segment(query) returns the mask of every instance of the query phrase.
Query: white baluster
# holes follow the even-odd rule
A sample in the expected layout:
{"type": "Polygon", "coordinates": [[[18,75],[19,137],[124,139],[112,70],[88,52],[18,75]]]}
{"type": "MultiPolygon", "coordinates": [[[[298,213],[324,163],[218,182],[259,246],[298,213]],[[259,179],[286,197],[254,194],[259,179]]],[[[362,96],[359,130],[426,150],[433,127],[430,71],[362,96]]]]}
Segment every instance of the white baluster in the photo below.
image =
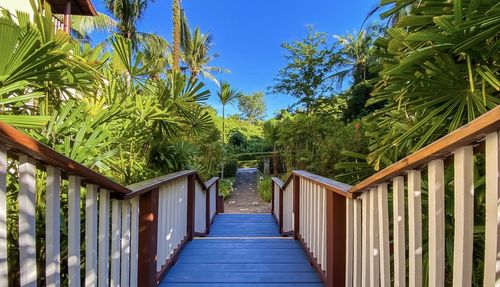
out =
{"type": "Polygon", "coordinates": [[[443,160],[432,160],[428,166],[428,182],[429,190],[428,195],[429,207],[428,211],[429,221],[429,286],[444,286],[445,280],[445,215],[444,196],[445,192],[444,187],[444,165],[443,160]]]}
{"type": "Polygon", "coordinates": [[[80,286],[80,191],[81,179],[77,176],[69,176],[68,191],[68,270],[69,286],[78,287],[80,286]]]}
{"type": "Polygon", "coordinates": [[[109,233],[110,235],[109,228],[110,204],[110,195],[108,191],[101,189],[99,193],[99,234],[98,241],[99,245],[98,256],[98,287],[109,287],[109,233]]]}
{"type": "Polygon", "coordinates": [[[365,191],[362,195],[362,286],[365,287],[371,286],[370,283],[370,260],[371,254],[369,245],[370,239],[369,233],[370,227],[370,200],[369,191],[365,191]]]}
{"type": "Polygon", "coordinates": [[[86,192],[85,225],[85,233],[86,255],[86,264],[85,287],[97,286],[98,258],[98,247],[97,243],[98,233],[98,186],[91,184],[86,185],[87,194],[86,192]]]}
{"type": "Polygon", "coordinates": [[[352,286],[356,287],[361,286],[362,280],[361,282],[362,277],[361,275],[362,270],[361,266],[362,262],[362,221],[362,204],[361,200],[357,199],[353,201],[353,210],[354,208],[353,217],[354,222],[353,233],[353,282],[352,286]]]}
{"type": "Polygon", "coordinates": [[[376,188],[371,188],[368,194],[370,198],[370,221],[369,225],[370,245],[370,278],[371,286],[379,286],[380,276],[380,270],[379,266],[380,262],[379,238],[378,205],[378,200],[377,194],[378,192],[376,188]]]}
{"type": "Polygon", "coordinates": [[[453,274],[453,287],[471,286],[472,277],[473,233],[474,209],[474,159],[472,146],[466,146],[455,151],[454,158],[454,174],[455,188],[454,192],[455,198],[455,205],[454,207],[455,215],[453,274]]]}
{"type": "Polygon", "coordinates": [[[130,265],[130,287],[137,287],[138,281],[137,283],[138,275],[138,257],[139,223],[139,198],[137,197],[131,200],[131,245],[130,252],[131,250],[130,265]]]}
{"type": "Polygon", "coordinates": [[[500,202],[500,134],[496,132],[486,136],[486,203],[485,246],[484,287],[495,286],[500,286],[500,208],[498,203],[500,202]]]}
{"type": "Polygon", "coordinates": [[[388,188],[387,183],[382,183],[378,185],[378,209],[379,231],[379,243],[380,265],[380,286],[385,287],[389,287],[391,283],[390,272],[390,264],[389,225],[388,202],[388,188]]]}
{"type": "Polygon", "coordinates": [[[111,231],[112,236],[111,239],[111,277],[110,286],[120,286],[120,266],[121,234],[120,230],[121,226],[121,202],[117,200],[112,200],[112,208],[111,231]]]}
{"type": "Polygon", "coordinates": [[[36,171],[35,160],[25,155],[19,155],[19,193],[18,197],[19,209],[19,249],[20,271],[20,283],[22,287],[36,287],[37,282],[36,249],[36,228],[35,221],[36,177],[35,179],[36,171]]]}
{"type": "Polygon", "coordinates": [[[50,287],[60,286],[60,266],[61,262],[60,257],[60,193],[61,173],[59,169],[47,165],[46,190],[46,235],[45,239],[46,249],[46,285],[50,287]]]}
{"type": "Polygon", "coordinates": [[[122,222],[121,231],[122,229],[121,240],[121,271],[120,286],[127,287],[130,285],[130,277],[129,279],[130,273],[130,241],[131,237],[130,224],[131,224],[130,203],[129,201],[124,201],[120,204],[122,205],[122,209],[121,213],[122,217],[121,224],[122,222]]]}
{"type": "Polygon", "coordinates": [[[398,176],[393,179],[393,220],[394,260],[394,287],[406,287],[406,258],[405,251],[406,253],[405,240],[405,221],[404,182],[404,177],[398,176]]]}
{"type": "Polygon", "coordinates": [[[7,191],[6,186],[7,164],[7,152],[6,148],[2,145],[0,145],[0,282],[8,282],[8,264],[7,257],[8,259],[7,244],[7,197],[6,199],[7,191]]]}
{"type": "Polygon", "coordinates": [[[408,204],[409,238],[409,287],[422,287],[422,255],[423,251],[422,246],[422,227],[421,194],[421,172],[418,170],[410,170],[408,173],[408,204]]]}
{"type": "Polygon", "coordinates": [[[353,286],[353,275],[354,245],[353,247],[354,241],[354,200],[346,197],[346,257],[346,273],[345,275],[346,287],[350,287],[353,286]]]}

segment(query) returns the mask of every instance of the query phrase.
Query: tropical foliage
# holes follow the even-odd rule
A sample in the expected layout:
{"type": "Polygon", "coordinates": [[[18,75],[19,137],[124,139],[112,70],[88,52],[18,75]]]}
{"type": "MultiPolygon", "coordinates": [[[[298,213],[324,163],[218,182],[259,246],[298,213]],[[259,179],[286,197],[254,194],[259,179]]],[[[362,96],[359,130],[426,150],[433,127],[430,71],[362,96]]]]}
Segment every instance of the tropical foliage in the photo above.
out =
{"type": "Polygon", "coordinates": [[[260,121],[264,119],[266,112],[266,106],[264,100],[264,92],[256,92],[246,95],[244,95],[238,98],[238,108],[243,118],[255,124],[260,121]]]}
{"type": "MultiPolygon", "coordinates": [[[[141,181],[159,175],[183,169],[198,169],[205,178],[218,173],[220,161],[220,134],[205,103],[211,92],[196,77],[152,64],[157,61],[149,55],[138,33],[132,27],[142,12],[138,11],[133,21],[108,36],[108,45],[91,46],[69,36],[62,31],[55,32],[50,6],[45,6],[42,14],[38,13],[40,4],[33,2],[34,15],[32,20],[27,13],[17,12],[14,16],[4,11],[0,17],[0,107],[0,119],[18,128],[64,155],[124,184],[141,181]]],[[[18,188],[17,164],[12,161],[9,171],[8,181],[9,267],[11,276],[9,285],[18,285],[18,242],[16,201],[18,188]]],[[[38,172],[37,210],[44,211],[44,172],[38,172]]],[[[44,234],[44,212],[37,212],[37,234],[44,234]]],[[[43,267],[44,249],[43,237],[39,237],[37,253],[43,267]]],[[[62,236],[62,261],[66,260],[67,236],[62,236]]],[[[61,218],[66,218],[67,203],[64,197],[61,203],[61,218]]],[[[44,285],[44,277],[39,277],[39,285],[44,285]]],[[[109,1],[108,5],[117,5],[118,1],[109,1]]],[[[67,284],[66,279],[63,275],[63,284],[67,284]]],[[[68,190],[63,186],[63,195],[68,190]]]]}
{"type": "MultiPolygon", "coordinates": [[[[316,93],[309,107],[323,107],[326,101],[328,110],[320,112],[313,108],[307,115],[299,109],[290,109],[292,113],[283,113],[265,126],[266,141],[274,143],[288,169],[305,169],[349,183],[356,183],[478,117],[500,104],[500,66],[499,23],[500,7],[497,1],[487,0],[483,1],[463,0],[446,1],[434,0],[411,1],[389,0],[381,2],[377,10],[386,21],[385,26],[372,26],[357,33],[337,36],[330,48],[317,44],[315,49],[327,49],[334,54],[330,77],[337,82],[339,90],[324,94],[316,93]]],[[[475,167],[474,232],[474,250],[484,250],[484,169],[475,167]]],[[[453,166],[445,169],[446,231],[446,246],[453,246],[454,215],[453,210],[453,166]]],[[[482,286],[483,254],[474,252],[473,286],[482,286]]],[[[279,72],[276,85],[293,82],[300,78],[292,73],[286,74],[279,72]]],[[[447,264],[445,274],[452,274],[453,250],[447,248],[445,255],[447,264]]],[[[485,156],[480,153],[474,157],[479,167],[483,166],[485,156]]],[[[423,198],[427,198],[427,179],[424,174],[422,190],[423,198]]],[[[423,246],[427,246],[427,230],[423,230],[423,246]]],[[[424,276],[426,276],[428,258],[424,256],[424,276]]],[[[450,287],[453,279],[447,275],[445,285],[450,287]]],[[[427,209],[428,202],[423,199],[423,210],[427,209]]],[[[328,77],[322,84],[330,85],[328,77]]],[[[423,221],[429,220],[424,212],[423,221]]],[[[291,63],[299,62],[299,57],[291,63]]],[[[313,90],[317,85],[310,84],[313,90]]]]}

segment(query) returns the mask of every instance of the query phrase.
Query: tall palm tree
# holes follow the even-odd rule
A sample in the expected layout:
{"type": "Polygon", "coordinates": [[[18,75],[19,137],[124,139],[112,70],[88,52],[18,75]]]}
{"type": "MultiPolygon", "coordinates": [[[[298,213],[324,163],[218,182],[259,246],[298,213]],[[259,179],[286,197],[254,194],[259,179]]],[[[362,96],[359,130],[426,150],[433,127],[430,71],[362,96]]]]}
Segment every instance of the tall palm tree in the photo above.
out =
{"type": "Polygon", "coordinates": [[[224,179],[224,157],[225,137],[225,105],[232,103],[238,99],[241,95],[240,92],[232,88],[228,82],[222,81],[217,95],[222,106],[222,155],[221,174],[221,178],[224,179]]]}
{"type": "Polygon", "coordinates": [[[141,19],[144,13],[148,6],[149,0],[105,0],[106,7],[113,15],[118,21],[118,31],[120,35],[127,39],[131,39],[133,42],[137,42],[137,30],[136,26],[137,22],[141,19]]]}
{"type": "Polygon", "coordinates": [[[335,36],[339,50],[340,64],[343,68],[343,69],[333,75],[333,76],[341,86],[347,77],[352,77],[355,84],[367,80],[367,77],[370,59],[372,55],[372,50],[373,44],[379,33],[377,32],[380,30],[377,26],[373,26],[368,29],[353,33],[348,33],[345,35],[339,36],[335,36]]]}
{"type": "Polygon", "coordinates": [[[142,19],[149,3],[154,0],[105,0],[105,8],[113,15],[111,17],[101,13],[96,17],[76,16],[72,16],[72,28],[79,37],[84,39],[88,38],[88,34],[95,31],[102,31],[111,32],[115,31],[126,39],[131,41],[135,50],[142,46],[156,47],[156,51],[152,51],[154,55],[162,55],[168,48],[169,44],[165,39],[158,35],[137,31],[137,23],[142,19]]]}
{"type": "Polygon", "coordinates": [[[179,69],[180,50],[181,38],[181,0],[173,0],[172,2],[173,24],[173,37],[172,35],[173,41],[172,56],[173,60],[173,69],[178,71],[179,69]]]}
{"type": "Polygon", "coordinates": [[[205,78],[210,80],[219,85],[219,83],[212,73],[231,72],[224,68],[209,66],[209,63],[216,58],[219,54],[210,54],[210,49],[213,44],[213,38],[211,34],[205,33],[207,34],[202,33],[198,27],[195,29],[194,34],[189,28],[187,19],[184,14],[181,17],[181,38],[182,58],[188,69],[193,79],[195,79],[200,75],[205,78]]]}

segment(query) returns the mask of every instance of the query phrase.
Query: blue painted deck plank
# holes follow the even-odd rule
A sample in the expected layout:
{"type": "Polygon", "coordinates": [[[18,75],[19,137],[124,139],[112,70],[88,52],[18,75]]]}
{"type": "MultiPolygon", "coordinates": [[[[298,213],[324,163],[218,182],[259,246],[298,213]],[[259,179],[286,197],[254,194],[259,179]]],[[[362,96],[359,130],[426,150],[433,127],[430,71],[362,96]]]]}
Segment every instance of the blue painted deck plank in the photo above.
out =
{"type": "Polygon", "coordinates": [[[300,263],[307,262],[305,258],[294,256],[296,255],[281,255],[279,259],[274,255],[251,256],[251,257],[240,258],[230,255],[209,256],[201,255],[197,256],[191,255],[189,256],[181,257],[178,262],[185,263],[260,263],[264,262],[273,263],[300,263]]]}
{"type": "Polygon", "coordinates": [[[216,283],[160,283],[159,287],[218,287],[287,287],[291,286],[298,287],[324,287],[324,283],[253,283],[255,282],[249,283],[221,283],[216,283]]]}
{"type": "Polygon", "coordinates": [[[307,263],[274,263],[276,264],[268,263],[255,264],[241,263],[210,263],[188,264],[178,263],[173,266],[169,272],[197,272],[201,271],[236,272],[244,273],[261,272],[311,272],[311,266],[307,263]]]}
{"type": "Polygon", "coordinates": [[[199,283],[320,283],[321,281],[315,272],[287,273],[289,272],[271,273],[262,273],[258,272],[254,273],[218,272],[169,272],[165,277],[165,279],[161,282],[168,283],[182,282],[199,283]]]}
{"type": "Polygon", "coordinates": [[[216,249],[214,250],[223,249],[242,249],[246,248],[271,249],[302,249],[298,242],[290,240],[281,240],[281,242],[262,242],[258,243],[244,242],[238,242],[244,240],[240,240],[237,242],[210,242],[213,240],[196,240],[189,243],[184,249],[216,249]],[[290,241],[290,243],[282,241],[290,241]],[[196,244],[190,244],[194,242],[196,244]]]}
{"type": "Polygon", "coordinates": [[[272,215],[268,214],[221,214],[215,217],[209,236],[210,237],[280,237],[279,229],[272,215]]]}
{"type": "Polygon", "coordinates": [[[251,248],[229,249],[186,249],[183,251],[186,256],[244,256],[248,257],[257,256],[290,256],[303,257],[303,250],[297,249],[262,249],[253,247],[251,248]]]}
{"type": "Polygon", "coordinates": [[[168,272],[162,280],[160,286],[165,287],[199,287],[203,286],[238,287],[248,286],[267,287],[294,286],[300,287],[305,286],[315,287],[324,286],[319,277],[308,262],[303,249],[297,241],[280,237],[277,224],[271,214],[222,214],[215,217],[209,237],[202,239],[196,239],[188,243],[180,254],[178,261],[168,272]]]}

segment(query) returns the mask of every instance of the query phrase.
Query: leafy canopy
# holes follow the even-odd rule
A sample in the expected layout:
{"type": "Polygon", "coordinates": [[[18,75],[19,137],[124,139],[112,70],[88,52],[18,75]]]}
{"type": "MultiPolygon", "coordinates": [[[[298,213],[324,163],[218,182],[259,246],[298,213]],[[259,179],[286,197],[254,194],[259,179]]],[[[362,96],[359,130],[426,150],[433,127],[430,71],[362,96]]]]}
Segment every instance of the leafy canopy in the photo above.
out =
{"type": "Polygon", "coordinates": [[[242,96],[238,98],[238,108],[241,113],[243,118],[253,123],[255,123],[264,119],[266,111],[266,106],[264,100],[264,92],[256,92],[251,94],[242,96]]]}
{"type": "Polygon", "coordinates": [[[299,100],[298,104],[305,106],[306,110],[310,112],[311,105],[315,99],[321,96],[329,95],[333,88],[332,74],[335,66],[339,60],[338,56],[327,40],[327,33],[316,32],[312,26],[308,26],[306,38],[288,43],[284,43],[280,46],[288,51],[285,57],[287,63],[285,67],[280,70],[274,80],[274,85],[269,88],[270,92],[276,94],[287,94],[293,96],[299,100]]]}

